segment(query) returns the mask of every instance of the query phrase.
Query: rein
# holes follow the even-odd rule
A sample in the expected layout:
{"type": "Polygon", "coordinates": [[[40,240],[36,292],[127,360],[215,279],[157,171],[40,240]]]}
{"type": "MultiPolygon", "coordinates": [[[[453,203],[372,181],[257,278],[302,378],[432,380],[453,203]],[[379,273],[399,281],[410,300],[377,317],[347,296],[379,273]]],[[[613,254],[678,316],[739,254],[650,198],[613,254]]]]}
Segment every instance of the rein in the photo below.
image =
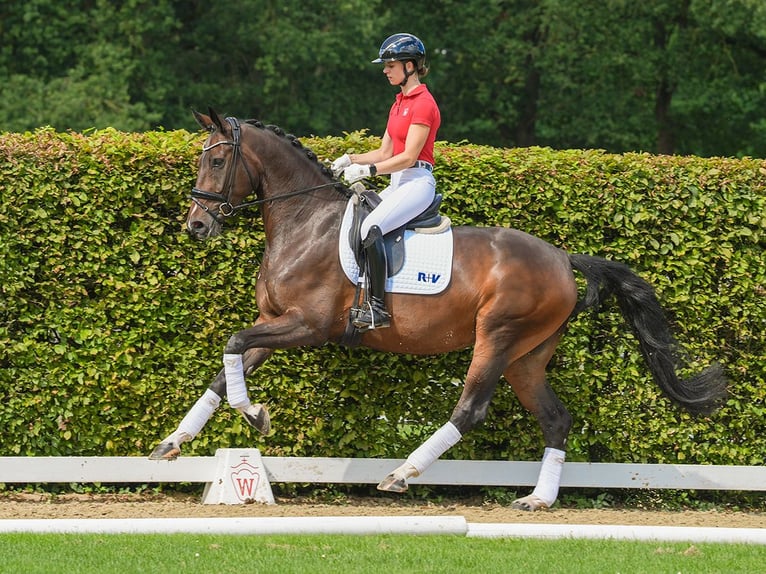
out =
{"type": "Polygon", "coordinates": [[[226,120],[232,128],[233,140],[220,141],[208,146],[203,146],[203,153],[220,145],[229,145],[233,147],[234,158],[230,164],[226,177],[224,187],[226,194],[202,190],[196,187],[192,188],[190,198],[216,221],[222,224],[226,218],[233,216],[239,211],[272,201],[285,199],[329,187],[333,187],[343,190],[343,185],[339,182],[333,181],[323,184],[296,190],[268,198],[259,199],[234,205],[230,202],[230,197],[233,190],[237,159],[241,161],[249,180],[252,193],[257,193],[256,187],[253,183],[253,177],[241,154],[241,146],[240,141],[241,127],[239,121],[232,117],[227,117],[226,120]],[[217,212],[212,210],[199,200],[207,200],[219,203],[217,212]]]}

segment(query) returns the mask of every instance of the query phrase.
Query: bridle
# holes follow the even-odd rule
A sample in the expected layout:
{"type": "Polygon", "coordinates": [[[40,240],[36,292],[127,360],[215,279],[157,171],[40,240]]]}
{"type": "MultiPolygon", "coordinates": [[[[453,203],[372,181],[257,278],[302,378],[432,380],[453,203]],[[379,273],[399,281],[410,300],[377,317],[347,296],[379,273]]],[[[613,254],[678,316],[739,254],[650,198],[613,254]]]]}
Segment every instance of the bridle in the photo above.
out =
{"type": "Polygon", "coordinates": [[[239,120],[233,117],[225,117],[232,129],[232,140],[222,140],[208,146],[203,146],[203,153],[221,145],[230,145],[233,149],[233,157],[229,165],[223,188],[225,193],[206,191],[193,186],[190,199],[217,222],[222,225],[225,219],[234,215],[239,211],[271,201],[288,198],[328,187],[335,187],[341,190],[345,189],[341,182],[334,181],[293,191],[265,199],[259,199],[234,205],[230,201],[233,190],[238,160],[244,168],[250,184],[250,195],[258,192],[253,177],[241,153],[241,126],[239,120]],[[217,212],[204,204],[201,200],[213,201],[218,203],[217,212]]]}

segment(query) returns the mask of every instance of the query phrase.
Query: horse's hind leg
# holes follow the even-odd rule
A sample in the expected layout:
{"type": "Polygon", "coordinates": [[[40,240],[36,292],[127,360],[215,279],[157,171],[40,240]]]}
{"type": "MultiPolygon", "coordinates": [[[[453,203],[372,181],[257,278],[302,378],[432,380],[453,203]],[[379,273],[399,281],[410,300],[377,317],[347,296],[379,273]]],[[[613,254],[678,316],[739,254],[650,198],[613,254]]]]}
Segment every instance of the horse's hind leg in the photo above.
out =
{"type": "Polygon", "coordinates": [[[449,421],[439,429],[419,447],[411,453],[405,462],[391,473],[377,486],[378,490],[393,492],[405,492],[408,488],[407,479],[418,476],[445,452],[460,440],[462,436],[485,419],[489,404],[502,372],[507,363],[506,353],[502,353],[485,345],[477,344],[463,391],[449,421]]]}
{"type": "Polygon", "coordinates": [[[545,368],[553,353],[560,337],[559,332],[533,351],[510,365],[504,372],[504,376],[514,390],[522,405],[534,415],[541,428],[545,444],[545,450],[536,486],[532,494],[514,501],[512,507],[516,509],[532,511],[551,507],[557,499],[565,456],[566,442],[572,423],[570,415],[546,380],[545,368]]]}
{"type": "MultiPolygon", "coordinates": [[[[210,386],[184,417],[175,431],[158,444],[148,458],[154,460],[171,460],[177,458],[180,454],[182,444],[192,440],[199,433],[218,407],[223,397],[227,395],[227,387],[224,367],[218,374],[210,386]]],[[[268,412],[263,404],[251,404],[248,398],[243,378],[241,386],[235,390],[237,404],[231,404],[241,412],[250,425],[254,427],[264,434],[269,433],[270,425],[268,412]]],[[[268,349],[253,349],[245,353],[243,361],[243,374],[248,374],[258,367],[271,355],[272,351],[268,349]]]]}

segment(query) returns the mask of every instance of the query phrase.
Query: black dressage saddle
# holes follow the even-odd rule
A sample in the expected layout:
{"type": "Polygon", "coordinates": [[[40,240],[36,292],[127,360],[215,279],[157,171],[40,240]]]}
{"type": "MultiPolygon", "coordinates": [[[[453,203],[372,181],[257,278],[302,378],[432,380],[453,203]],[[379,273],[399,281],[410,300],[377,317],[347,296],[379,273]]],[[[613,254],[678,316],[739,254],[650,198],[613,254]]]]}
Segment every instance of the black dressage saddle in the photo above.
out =
{"type": "MultiPolygon", "coordinates": [[[[449,225],[449,219],[439,214],[439,208],[442,201],[442,195],[437,193],[432,203],[422,212],[406,224],[388,233],[384,236],[387,264],[387,276],[391,277],[395,275],[402,269],[405,258],[405,249],[404,234],[406,230],[412,230],[424,233],[437,233],[445,230],[449,225]]],[[[354,205],[353,216],[348,239],[357,264],[362,270],[364,261],[360,230],[362,222],[382,200],[376,192],[370,190],[358,191],[353,199],[354,205]]]]}

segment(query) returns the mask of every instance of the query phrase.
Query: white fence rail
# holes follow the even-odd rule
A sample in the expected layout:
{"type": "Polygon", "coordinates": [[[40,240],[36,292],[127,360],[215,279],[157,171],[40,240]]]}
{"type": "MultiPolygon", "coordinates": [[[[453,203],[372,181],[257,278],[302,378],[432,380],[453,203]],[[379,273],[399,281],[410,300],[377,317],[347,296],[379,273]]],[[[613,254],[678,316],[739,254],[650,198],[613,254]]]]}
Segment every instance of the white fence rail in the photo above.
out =
{"type": "MultiPolygon", "coordinates": [[[[213,457],[187,457],[172,461],[152,461],[142,457],[0,457],[0,483],[114,483],[205,483],[202,504],[241,504],[251,502],[274,504],[270,483],[326,483],[375,484],[404,461],[397,459],[300,458],[262,457],[257,449],[219,449],[213,457]]],[[[324,533],[355,534],[387,532],[421,534],[447,533],[489,537],[525,537],[614,538],[766,543],[766,529],[718,528],[694,529],[651,527],[588,525],[468,524],[463,517],[305,517],[301,519],[281,517],[212,518],[196,519],[81,520],[11,519],[0,520],[0,532],[208,532],[243,534],[290,533],[324,533]]],[[[653,464],[569,463],[564,466],[561,485],[565,487],[766,491],[766,467],[653,464]]],[[[531,486],[536,483],[540,462],[474,461],[440,460],[411,483],[438,485],[531,486]]]]}
{"type": "MultiPolygon", "coordinates": [[[[0,483],[210,483],[217,479],[222,454],[256,452],[251,449],[222,449],[213,457],[182,457],[174,461],[154,461],[141,457],[0,457],[0,483]]],[[[759,491],[766,491],[766,467],[697,465],[590,463],[567,462],[563,469],[561,487],[570,487],[759,491]]],[[[375,484],[404,461],[399,459],[368,459],[296,457],[292,458],[262,456],[260,460],[269,483],[322,483],[375,484]]],[[[532,486],[536,483],[540,462],[439,460],[421,476],[410,480],[411,484],[505,486],[532,486]]]]}

